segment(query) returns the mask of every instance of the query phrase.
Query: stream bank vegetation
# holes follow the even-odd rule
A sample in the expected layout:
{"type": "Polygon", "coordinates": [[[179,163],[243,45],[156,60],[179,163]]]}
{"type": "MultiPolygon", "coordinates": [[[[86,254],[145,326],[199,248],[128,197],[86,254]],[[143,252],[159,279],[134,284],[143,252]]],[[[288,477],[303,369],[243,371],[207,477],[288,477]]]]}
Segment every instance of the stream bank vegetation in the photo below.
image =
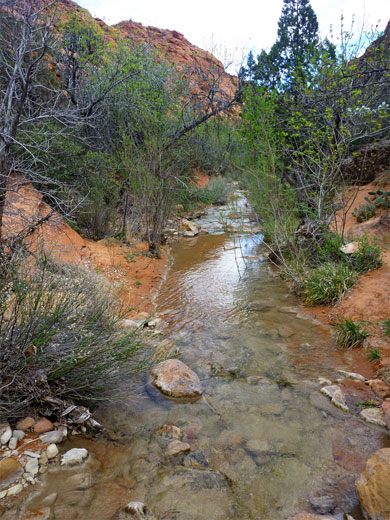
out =
{"type": "MultiPolygon", "coordinates": [[[[315,14],[309,2],[285,0],[278,27],[278,39],[268,54],[265,50],[256,58],[249,56],[246,74],[248,80],[243,97],[241,136],[248,150],[245,164],[241,168],[243,181],[264,232],[265,241],[271,252],[270,259],[279,266],[283,274],[310,305],[336,303],[357,281],[358,275],[381,265],[381,245],[367,236],[359,238],[352,254],[342,252],[341,247],[349,240],[345,231],[346,218],[352,210],[347,188],[369,182],[376,171],[367,173],[363,163],[352,172],[346,166],[350,157],[358,156],[361,147],[388,140],[390,133],[390,54],[390,25],[384,34],[361,31],[359,35],[343,29],[336,45],[327,40],[320,40],[315,14]]],[[[388,192],[379,188],[356,214],[357,221],[372,217],[378,208],[388,212],[388,192]]]]}

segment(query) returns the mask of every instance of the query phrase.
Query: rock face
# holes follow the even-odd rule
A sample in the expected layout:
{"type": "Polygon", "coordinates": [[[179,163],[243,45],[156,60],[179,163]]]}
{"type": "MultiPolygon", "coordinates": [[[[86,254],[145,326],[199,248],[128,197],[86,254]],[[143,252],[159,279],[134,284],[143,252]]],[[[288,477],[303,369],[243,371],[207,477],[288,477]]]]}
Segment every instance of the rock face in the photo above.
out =
{"type": "Polygon", "coordinates": [[[200,381],[197,375],[187,366],[179,360],[175,359],[170,359],[160,363],[150,371],[153,379],[153,383],[163,394],[173,398],[192,399],[198,399],[202,394],[202,390],[200,381]]]}
{"type": "Polygon", "coordinates": [[[386,448],[378,451],[367,461],[364,471],[357,479],[356,484],[358,494],[361,506],[364,512],[365,516],[368,520],[390,520],[390,448],[386,448]]]}

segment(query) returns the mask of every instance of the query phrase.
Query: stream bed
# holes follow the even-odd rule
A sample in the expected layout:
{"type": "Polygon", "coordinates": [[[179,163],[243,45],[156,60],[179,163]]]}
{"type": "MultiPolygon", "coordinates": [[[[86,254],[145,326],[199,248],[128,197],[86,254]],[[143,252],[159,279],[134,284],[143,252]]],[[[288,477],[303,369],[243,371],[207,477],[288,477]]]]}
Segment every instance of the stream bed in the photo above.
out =
{"type": "Polygon", "coordinates": [[[329,328],[313,319],[300,307],[300,303],[264,256],[266,252],[259,234],[251,233],[244,200],[240,198],[238,207],[213,208],[197,224],[209,231],[193,238],[182,238],[171,246],[172,263],[157,300],[157,314],[165,323],[161,339],[170,340],[179,353],[179,358],[200,376],[204,393],[202,399],[191,403],[171,401],[162,396],[145,375],[139,376],[137,395],[100,409],[97,419],[116,433],[116,441],[73,439],[61,446],[61,451],[74,447],[87,447],[92,456],[83,470],[76,468],[48,472],[31,503],[39,507],[51,493],[58,493],[49,518],[60,520],[104,520],[122,518],[121,508],[131,500],[144,501],[157,520],[287,520],[293,513],[331,510],[340,520],[344,511],[358,513],[354,482],[368,457],[379,448],[390,446],[384,431],[334,407],[319,391],[318,376],[336,378],[336,369],[353,370],[355,362],[352,351],[341,351],[336,348],[329,328]],[[167,458],[155,432],[164,425],[175,425],[185,432],[184,440],[191,446],[190,454],[167,458]],[[74,481],[81,471],[88,476],[87,484],[75,486],[74,481]],[[238,226],[238,233],[223,233],[227,226],[238,226]]]}

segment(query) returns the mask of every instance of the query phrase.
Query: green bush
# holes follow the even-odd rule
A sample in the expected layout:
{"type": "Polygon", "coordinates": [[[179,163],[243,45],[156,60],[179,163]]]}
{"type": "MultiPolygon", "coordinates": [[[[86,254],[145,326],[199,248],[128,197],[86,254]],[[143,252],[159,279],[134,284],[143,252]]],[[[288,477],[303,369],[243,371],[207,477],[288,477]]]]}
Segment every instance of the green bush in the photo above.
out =
{"type": "Polygon", "coordinates": [[[336,324],[337,334],[336,339],[339,346],[343,348],[354,348],[358,346],[361,346],[363,342],[369,335],[368,331],[364,327],[364,322],[355,322],[351,320],[346,319],[342,322],[336,324]]]}
{"type": "Polygon", "coordinates": [[[360,273],[363,273],[377,268],[382,264],[381,257],[381,249],[378,245],[373,243],[369,241],[367,237],[363,237],[358,239],[358,248],[357,252],[350,255],[350,262],[353,268],[360,273]]]}
{"type": "Polygon", "coordinates": [[[386,336],[390,336],[390,319],[383,321],[382,324],[383,334],[386,336]]]}
{"type": "Polygon", "coordinates": [[[310,271],[306,281],[306,285],[304,291],[306,303],[310,305],[325,304],[334,304],[357,282],[357,274],[349,265],[333,263],[328,262],[310,271]]]}
{"type": "Polygon", "coordinates": [[[0,274],[0,361],[2,384],[0,399],[0,411],[3,418],[17,417],[25,414],[28,409],[38,410],[48,396],[89,404],[93,401],[107,397],[111,388],[116,387],[121,368],[126,368],[127,378],[142,365],[138,351],[139,344],[133,334],[125,334],[117,322],[124,316],[116,305],[106,281],[96,274],[78,267],[56,265],[45,257],[33,261],[20,252],[0,274]]]}

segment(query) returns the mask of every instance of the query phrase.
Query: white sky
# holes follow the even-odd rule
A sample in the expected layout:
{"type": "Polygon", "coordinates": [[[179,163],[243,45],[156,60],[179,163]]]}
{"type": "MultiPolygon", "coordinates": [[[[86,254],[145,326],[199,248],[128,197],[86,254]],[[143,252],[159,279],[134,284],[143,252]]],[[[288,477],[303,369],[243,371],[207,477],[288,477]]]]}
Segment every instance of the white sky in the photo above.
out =
{"type": "MultiPolygon", "coordinates": [[[[255,55],[263,48],[269,48],[276,39],[277,23],[280,16],[283,0],[242,0],[234,2],[227,0],[193,0],[189,2],[185,0],[75,0],[82,6],[88,9],[92,15],[101,18],[111,25],[127,19],[161,28],[175,30],[182,33],[192,43],[200,47],[211,51],[226,64],[232,61],[238,62],[253,48],[255,55]]],[[[333,23],[334,34],[338,32],[340,25],[340,17],[343,12],[346,28],[350,28],[352,17],[355,16],[356,26],[361,26],[363,22],[369,27],[379,24],[379,29],[383,29],[390,18],[390,0],[311,0],[311,4],[317,15],[322,36],[328,35],[330,27],[333,23]]]]}

